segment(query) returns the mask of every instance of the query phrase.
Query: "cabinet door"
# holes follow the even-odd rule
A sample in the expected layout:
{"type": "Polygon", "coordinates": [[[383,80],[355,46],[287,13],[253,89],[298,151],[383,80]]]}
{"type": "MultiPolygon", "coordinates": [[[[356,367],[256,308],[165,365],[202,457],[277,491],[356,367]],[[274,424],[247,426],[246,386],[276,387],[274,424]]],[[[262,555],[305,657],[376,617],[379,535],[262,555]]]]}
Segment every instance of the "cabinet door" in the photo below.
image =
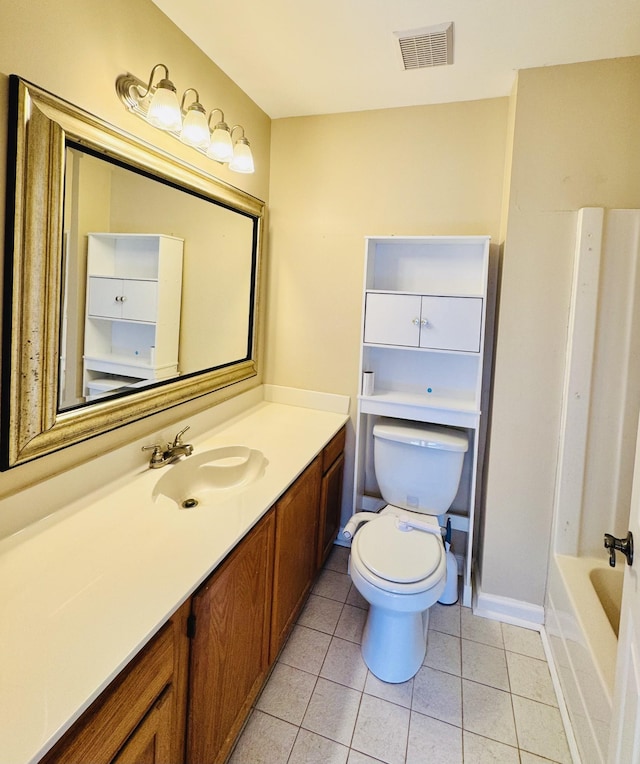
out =
{"type": "Polygon", "coordinates": [[[211,764],[224,761],[265,678],[268,668],[268,643],[270,614],[274,513],[270,512],[233,552],[192,600],[192,613],[195,618],[195,634],[192,641],[186,761],[192,764],[211,764]]]}
{"type": "Polygon", "coordinates": [[[140,755],[140,764],[148,760],[156,764],[173,764],[183,759],[188,639],[186,635],[187,608],[183,605],[161,630],[99,697],[45,757],[39,764],[114,764],[125,764],[133,752],[140,755]],[[153,754],[153,759],[143,758],[153,754]]]}
{"type": "Polygon", "coordinates": [[[329,554],[340,527],[343,479],[344,465],[344,453],[341,453],[322,478],[320,506],[320,521],[317,568],[321,568],[329,554]]]}
{"type": "Polygon", "coordinates": [[[422,296],[421,319],[420,347],[427,348],[476,352],[480,351],[481,324],[482,320],[482,298],[427,296],[422,296]]]}
{"type": "Polygon", "coordinates": [[[158,321],[157,308],[157,282],[131,279],[126,279],[123,284],[122,319],[152,322],[158,321]]]}
{"type": "Polygon", "coordinates": [[[155,322],[157,318],[157,282],[133,279],[119,279],[90,276],[89,281],[89,315],[107,318],[155,322]]]}
{"type": "Polygon", "coordinates": [[[89,315],[94,316],[110,318],[120,318],[122,314],[122,307],[123,283],[121,279],[91,276],[89,279],[89,290],[88,309],[89,315]]]}
{"type": "Polygon", "coordinates": [[[165,764],[172,761],[171,738],[171,709],[174,702],[173,689],[170,685],[146,716],[113,761],[112,764],[165,764]]]}
{"type": "Polygon", "coordinates": [[[419,347],[419,330],[421,310],[421,296],[412,295],[368,293],[366,297],[364,342],[369,343],[419,347]]]}
{"type": "Polygon", "coordinates": [[[273,601],[271,631],[271,661],[275,660],[293,623],[303,604],[315,577],[317,556],[317,536],[322,457],[318,457],[304,472],[276,505],[276,529],[273,601]]]}

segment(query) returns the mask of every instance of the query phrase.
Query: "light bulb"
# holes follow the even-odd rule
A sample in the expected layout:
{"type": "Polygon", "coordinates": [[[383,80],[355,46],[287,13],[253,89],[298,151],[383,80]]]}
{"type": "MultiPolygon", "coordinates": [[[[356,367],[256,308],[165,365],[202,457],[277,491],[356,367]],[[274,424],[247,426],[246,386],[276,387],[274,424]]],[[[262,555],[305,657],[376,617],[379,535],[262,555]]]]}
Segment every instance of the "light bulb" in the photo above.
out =
{"type": "Polygon", "coordinates": [[[211,140],[207,155],[216,161],[226,163],[232,160],[234,153],[232,141],[229,129],[224,121],[217,123],[211,135],[211,140]]]}
{"type": "Polygon", "coordinates": [[[206,117],[204,110],[200,104],[196,102],[189,107],[185,116],[180,136],[182,141],[186,144],[193,147],[205,149],[209,146],[210,135],[206,117]]]}
{"type": "Polygon", "coordinates": [[[147,121],[155,127],[169,131],[180,131],[182,124],[180,109],[174,85],[167,79],[163,79],[158,83],[147,112],[147,121]]]}
{"type": "Polygon", "coordinates": [[[230,169],[236,172],[249,174],[255,171],[253,158],[249,143],[246,138],[242,137],[235,142],[233,157],[229,165],[230,169]]]}

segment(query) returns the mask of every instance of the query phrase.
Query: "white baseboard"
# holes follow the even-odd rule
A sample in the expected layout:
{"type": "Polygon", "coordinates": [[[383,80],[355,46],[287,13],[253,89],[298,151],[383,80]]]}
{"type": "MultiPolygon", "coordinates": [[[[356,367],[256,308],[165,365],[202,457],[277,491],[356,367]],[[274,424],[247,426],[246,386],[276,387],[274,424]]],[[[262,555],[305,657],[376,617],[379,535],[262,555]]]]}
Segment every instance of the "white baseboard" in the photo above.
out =
{"type": "Polygon", "coordinates": [[[483,593],[477,584],[474,589],[473,608],[474,614],[510,624],[541,631],[544,623],[544,608],[533,604],[497,595],[483,593]]]}

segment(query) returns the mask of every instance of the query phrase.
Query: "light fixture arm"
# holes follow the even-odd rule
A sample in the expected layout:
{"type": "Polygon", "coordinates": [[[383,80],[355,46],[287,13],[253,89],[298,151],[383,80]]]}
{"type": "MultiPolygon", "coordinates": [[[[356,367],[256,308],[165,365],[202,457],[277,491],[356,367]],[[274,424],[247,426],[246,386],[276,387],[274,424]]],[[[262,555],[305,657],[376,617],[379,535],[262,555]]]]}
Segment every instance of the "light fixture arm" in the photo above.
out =
{"type": "Polygon", "coordinates": [[[233,134],[236,129],[238,129],[242,131],[242,135],[240,139],[237,140],[246,141],[245,133],[243,125],[237,124],[232,127],[230,131],[232,139],[233,139],[233,134]]]}
{"type": "Polygon", "coordinates": [[[191,92],[195,93],[195,101],[192,102],[191,106],[196,106],[200,111],[201,109],[204,113],[204,109],[200,103],[200,99],[198,91],[194,88],[190,87],[184,91],[180,105],[181,111],[184,111],[186,98],[187,94],[191,92]]]}
{"type": "MultiPolygon", "coordinates": [[[[144,93],[140,92],[140,88],[138,87],[141,99],[146,97],[150,93],[153,82],[154,75],[157,69],[160,68],[164,69],[164,76],[161,81],[162,83],[166,82],[170,83],[168,67],[161,63],[155,65],[152,69],[147,86],[144,93]]],[[[175,88],[171,82],[171,87],[175,92],[175,88]]]]}
{"type": "Polygon", "coordinates": [[[208,122],[210,129],[211,127],[211,119],[216,111],[220,113],[220,119],[218,123],[216,124],[221,124],[221,123],[226,125],[225,120],[224,113],[222,109],[218,108],[215,108],[210,111],[208,118],[208,122]]]}

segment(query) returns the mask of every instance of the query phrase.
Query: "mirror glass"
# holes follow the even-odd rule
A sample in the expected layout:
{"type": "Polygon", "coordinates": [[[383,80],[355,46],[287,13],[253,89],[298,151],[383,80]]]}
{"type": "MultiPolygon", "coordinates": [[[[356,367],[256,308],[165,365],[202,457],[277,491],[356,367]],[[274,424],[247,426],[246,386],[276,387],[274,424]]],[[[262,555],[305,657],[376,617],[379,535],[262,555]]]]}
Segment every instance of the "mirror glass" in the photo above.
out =
{"type": "Polygon", "coordinates": [[[247,360],[251,347],[255,257],[256,218],[178,188],[67,143],[65,154],[60,360],[58,408],[59,412],[111,396],[128,394],[152,384],[247,360]]]}
{"type": "Polygon", "coordinates": [[[134,137],[13,74],[9,79],[6,251],[4,276],[0,432],[0,470],[13,467],[206,394],[211,405],[260,384],[259,352],[262,239],[265,206],[262,201],[214,177],[216,162],[208,173],[134,137]]]}

